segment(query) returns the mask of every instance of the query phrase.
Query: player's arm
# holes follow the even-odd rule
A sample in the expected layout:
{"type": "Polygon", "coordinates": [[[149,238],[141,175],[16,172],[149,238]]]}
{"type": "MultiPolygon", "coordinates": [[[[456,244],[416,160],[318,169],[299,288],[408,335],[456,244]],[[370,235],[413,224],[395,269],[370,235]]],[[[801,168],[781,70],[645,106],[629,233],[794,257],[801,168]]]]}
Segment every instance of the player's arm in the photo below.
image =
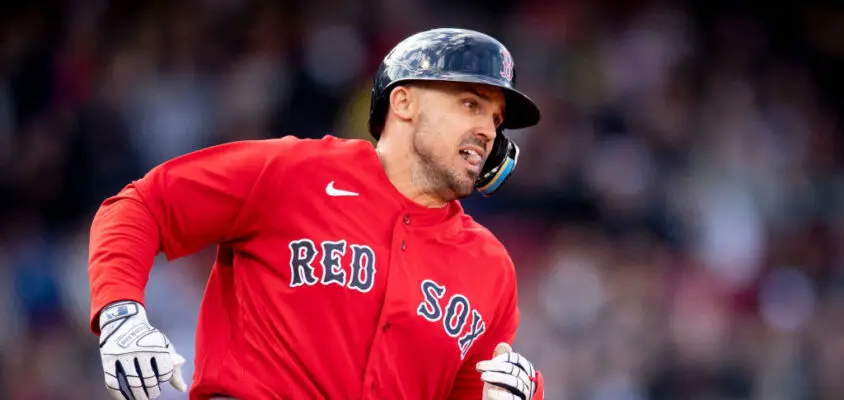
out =
{"type": "Polygon", "coordinates": [[[490,331],[481,337],[464,362],[455,380],[449,400],[484,400],[509,399],[542,400],[543,394],[541,375],[523,356],[513,352],[512,348],[519,322],[518,296],[512,260],[505,257],[510,266],[507,270],[514,274],[506,280],[504,295],[495,320],[490,327],[490,331]]]}
{"type": "Polygon", "coordinates": [[[170,260],[193,253],[209,245],[238,239],[253,232],[258,218],[242,215],[241,211],[245,203],[250,201],[256,183],[267,170],[269,164],[276,162],[298,140],[292,137],[266,141],[247,141],[228,143],[196,151],[168,161],[152,169],[142,178],[129,184],[119,193],[103,202],[94,217],[90,233],[89,268],[91,303],[91,330],[99,335],[99,314],[106,305],[121,300],[128,300],[144,304],[143,294],[155,256],[161,251],[170,260]]]}
{"type": "MultiPolygon", "coordinates": [[[[476,369],[476,365],[482,361],[491,359],[495,350],[496,344],[503,342],[512,345],[515,335],[515,329],[506,328],[495,335],[490,335],[477,343],[478,347],[467,356],[460,369],[453,385],[449,398],[451,400],[479,400],[483,399],[484,382],[481,379],[481,373],[476,369]]],[[[516,325],[507,321],[507,325],[516,325]]],[[[513,319],[518,319],[515,315],[513,319]]]]}
{"type": "MultiPolygon", "coordinates": [[[[449,400],[477,400],[482,399],[483,385],[480,372],[476,371],[476,363],[492,358],[496,345],[502,341],[513,345],[519,321],[519,313],[517,305],[517,293],[514,274],[507,277],[505,282],[501,282],[501,286],[488,289],[497,293],[504,292],[493,319],[487,321],[487,330],[478,339],[466,357],[460,369],[453,385],[449,400]]],[[[511,265],[507,271],[513,271],[511,265]]],[[[505,257],[509,264],[509,257],[505,257]]]]}
{"type": "Polygon", "coordinates": [[[275,166],[298,140],[291,137],[280,140],[233,142],[204,149],[173,159],[154,168],[142,178],[129,184],[119,193],[103,202],[93,221],[90,235],[89,274],[92,304],[91,309],[91,329],[100,336],[99,345],[107,390],[113,400],[151,400],[161,396],[161,383],[168,382],[183,393],[187,388],[181,376],[180,367],[186,361],[175,350],[168,338],[148,321],[143,303],[143,293],[155,255],[161,251],[171,260],[194,252],[208,245],[225,242],[236,246],[237,240],[254,233],[261,210],[254,202],[265,195],[261,188],[277,188],[277,185],[264,185],[260,183],[264,178],[278,183],[275,166]]]}

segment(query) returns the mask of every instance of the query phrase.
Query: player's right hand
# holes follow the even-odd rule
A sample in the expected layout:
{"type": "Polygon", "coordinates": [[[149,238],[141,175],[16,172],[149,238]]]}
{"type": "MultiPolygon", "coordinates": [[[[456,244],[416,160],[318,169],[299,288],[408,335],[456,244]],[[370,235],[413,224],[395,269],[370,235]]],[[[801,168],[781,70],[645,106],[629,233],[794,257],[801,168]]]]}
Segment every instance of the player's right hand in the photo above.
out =
{"type": "Polygon", "coordinates": [[[186,392],[187,388],[181,375],[181,365],[186,361],[176,351],[165,335],[149,324],[144,307],[139,303],[131,301],[120,301],[108,305],[101,313],[99,320],[101,330],[100,348],[105,376],[106,387],[114,400],[145,400],[158,398],[161,393],[160,383],[168,382],[179,391],[186,392]]]}

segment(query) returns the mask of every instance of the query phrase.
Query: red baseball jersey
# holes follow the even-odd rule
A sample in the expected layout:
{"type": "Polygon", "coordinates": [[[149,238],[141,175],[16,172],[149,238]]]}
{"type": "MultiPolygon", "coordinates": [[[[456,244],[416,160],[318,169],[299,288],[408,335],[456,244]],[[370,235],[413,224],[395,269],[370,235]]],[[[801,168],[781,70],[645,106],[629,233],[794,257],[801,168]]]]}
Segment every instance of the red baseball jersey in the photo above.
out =
{"type": "Polygon", "coordinates": [[[482,399],[482,384],[475,363],[491,358],[497,342],[513,342],[518,321],[515,269],[503,245],[490,232],[465,214],[458,200],[442,208],[427,208],[407,199],[391,184],[370,142],[341,139],[330,136],[315,141],[292,138],[234,142],[203,149],[163,163],[103,203],[92,224],[89,273],[92,299],[91,328],[98,334],[97,314],[109,302],[126,299],[141,302],[154,256],[161,250],[171,261],[216,243],[217,255],[201,306],[196,341],[195,372],[189,398],[196,400],[224,394],[241,399],[482,399]]]}

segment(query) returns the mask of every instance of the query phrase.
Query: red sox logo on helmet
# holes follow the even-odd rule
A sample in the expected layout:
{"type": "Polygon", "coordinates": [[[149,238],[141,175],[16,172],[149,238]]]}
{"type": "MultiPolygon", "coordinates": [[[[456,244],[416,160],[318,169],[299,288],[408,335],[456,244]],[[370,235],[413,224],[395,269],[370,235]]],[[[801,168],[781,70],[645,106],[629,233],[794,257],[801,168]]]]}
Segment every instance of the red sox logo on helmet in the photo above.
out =
{"type": "Polygon", "coordinates": [[[512,81],[513,73],[513,62],[512,58],[510,54],[507,50],[502,48],[501,50],[502,60],[502,68],[500,73],[501,77],[505,78],[508,82],[512,81]]]}

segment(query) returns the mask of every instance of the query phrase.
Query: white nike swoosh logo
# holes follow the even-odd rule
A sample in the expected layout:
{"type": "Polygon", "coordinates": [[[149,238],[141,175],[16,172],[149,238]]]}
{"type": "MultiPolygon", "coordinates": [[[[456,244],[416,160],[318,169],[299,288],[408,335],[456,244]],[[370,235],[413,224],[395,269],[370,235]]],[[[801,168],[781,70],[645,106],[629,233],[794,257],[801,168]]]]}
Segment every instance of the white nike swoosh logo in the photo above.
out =
{"type": "Polygon", "coordinates": [[[344,190],[336,189],[334,186],[335,182],[331,181],[326,187],[326,193],[330,196],[335,196],[333,197],[342,196],[358,196],[358,193],[344,190]]]}

